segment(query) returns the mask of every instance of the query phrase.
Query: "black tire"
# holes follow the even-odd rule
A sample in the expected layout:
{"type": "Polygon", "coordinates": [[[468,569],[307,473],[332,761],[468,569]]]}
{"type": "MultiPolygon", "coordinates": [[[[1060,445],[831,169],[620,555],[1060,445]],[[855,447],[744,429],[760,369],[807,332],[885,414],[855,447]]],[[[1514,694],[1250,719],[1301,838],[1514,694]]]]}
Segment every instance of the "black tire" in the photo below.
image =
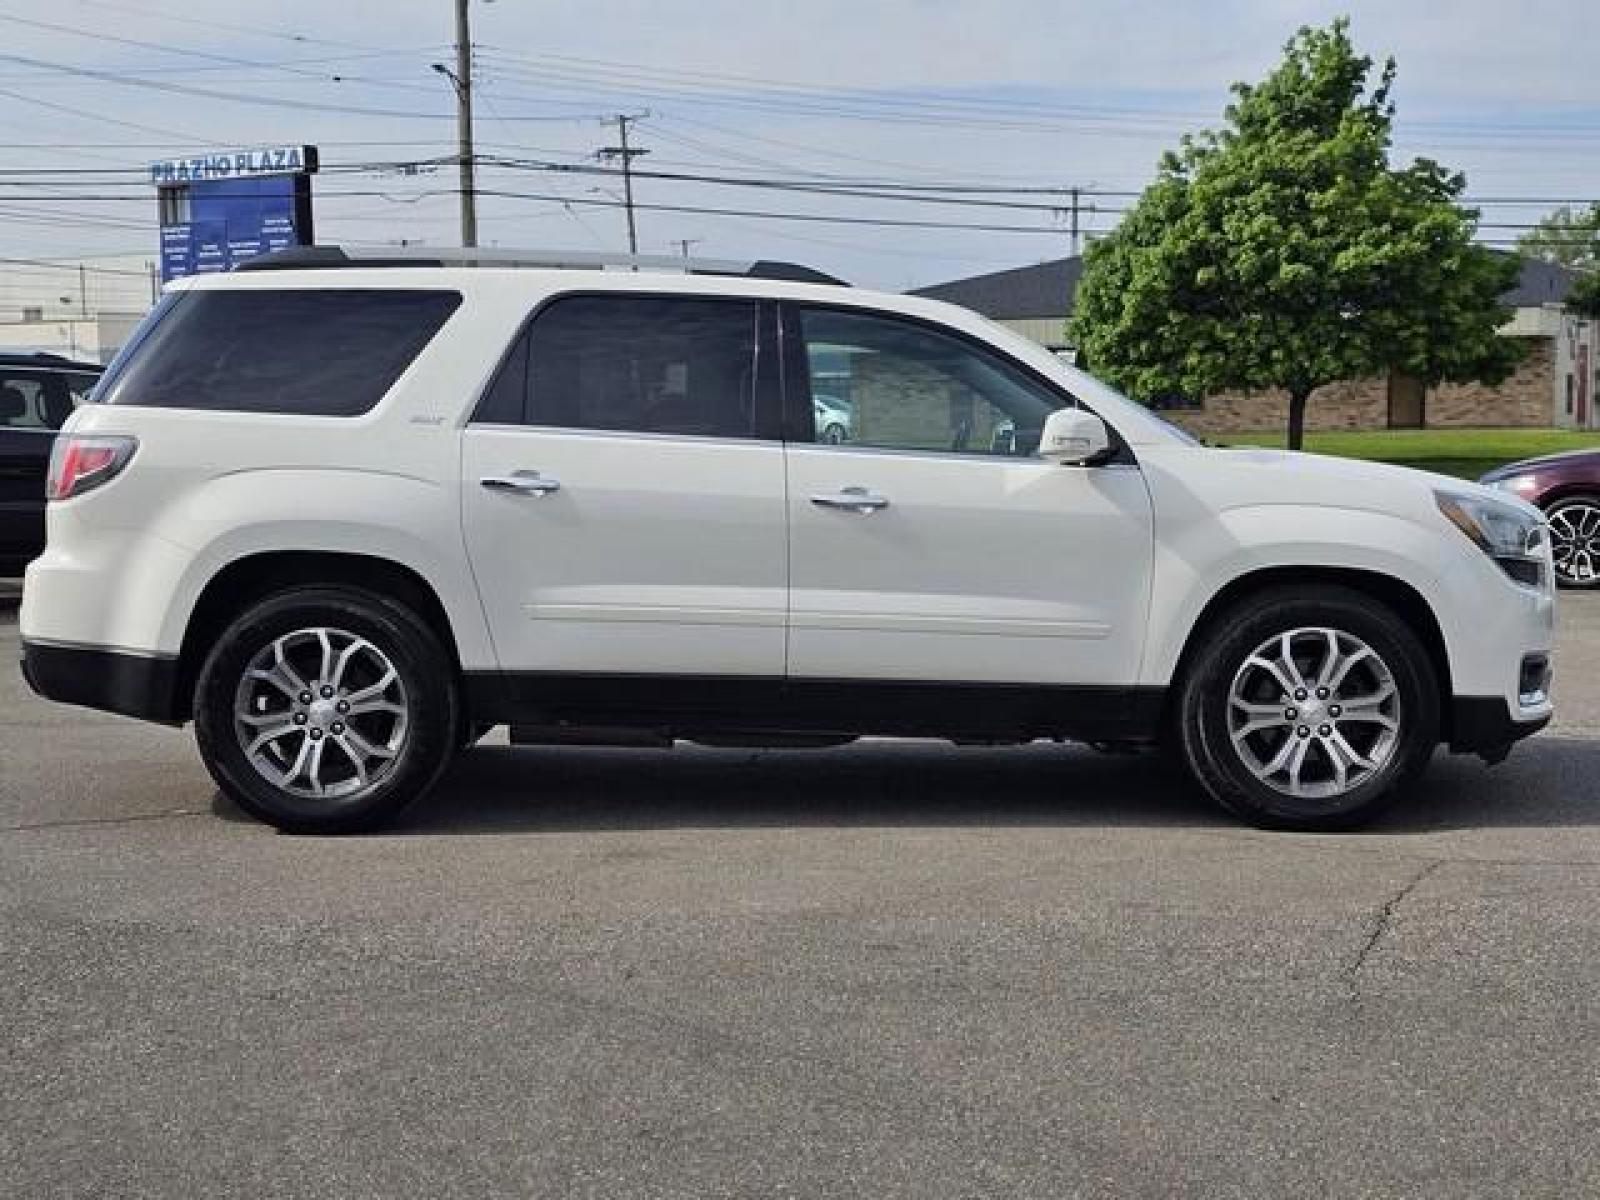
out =
{"type": "Polygon", "coordinates": [[[222,633],[207,656],[198,677],[194,699],[196,738],[202,758],[220,789],[245,812],[288,833],[343,833],[375,828],[432,788],[452,760],[463,724],[452,661],[431,629],[408,608],[387,598],[350,586],[313,586],[282,591],[251,606],[222,633]],[[246,673],[257,656],[294,631],[327,628],[364,640],[387,658],[404,690],[405,727],[390,758],[372,770],[372,782],[349,796],[336,799],[303,797],[276,785],[251,763],[236,727],[236,708],[246,673]]]}
{"type": "MultiPolygon", "coordinates": [[[[1179,685],[1174,720],[1177,745],[1190,771],[1209,795],[1230,812],[1260,827],[1309,831],[1349,830],[1371,821],[1425,770],[1440,736],[1440,700],[1437,675],[1427,649],[1408,625],[1385,604],[1361,592],[1335,586],[1284,586],[1252,595],[1211,622],[1201,634],[1204,640],[1179,685]],[[1379,657],[1391,676],[1398,703],[1398,728],[1385,762],[1337,796],[1296,796],[1266,782],[1251,769],[1230,731],[1231,690],[1246,661],[1267,642],[1292,630],[1330,629],[1360,640],[1379,657]]],[[[1319,748],[1311,767],[1331,777],[1332,766],[1319,748]]],[[[1285,730],[1282,737],[1306,736],[1296,724],[1285,730]]],[[[1254,736],[1274,738],[1275,730],[1254,736]]]]}
{"type": "MultiPolygon", "coordinates": [[[[1546,510],[1547,519],[1553,521],[1562,513],[1581,508],[1600,511],[1600,496],[1584,494],[1566,496],[1551,504],[1546,510]]],[[[1600,564],[1591,559],[1591,577],[1584,579],[1563,573],[1558,565],[1556,572],[1556,581],[1559,587],[1576,590],[1588,590],[1600,587],[1600,564]]],[[[1588,542],[1600,551],[1600,538],[1591,537],[1588,542]]],[[[1594,555],[1596,551],[1591,549],[1590,554],[1594,555]]]]}

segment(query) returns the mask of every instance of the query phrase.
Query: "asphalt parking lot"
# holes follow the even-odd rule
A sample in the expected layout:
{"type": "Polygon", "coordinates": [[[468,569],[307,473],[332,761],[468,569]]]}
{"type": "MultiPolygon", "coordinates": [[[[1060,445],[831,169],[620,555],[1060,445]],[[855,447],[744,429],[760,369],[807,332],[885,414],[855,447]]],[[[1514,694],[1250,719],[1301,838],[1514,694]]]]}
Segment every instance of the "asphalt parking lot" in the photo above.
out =
{"type": "Polygon", "coordinates": [[[287,838],[243,819],[214,793],[186,734],[37,702],[16,674],[16,602],[0,602],[0,1195],[583,1196],[1574,1195],[1600,1192],[1600,597],[1564,597],[1557,664],[1560,722],[1497,769],[1442,756],[1425,785],[1373,833],[1322,837],[1257,833],[1218,816],[1158,762],[1048,746],[1011,752],[886,743],[817,752],[526,750],[484,746],[400,830],[360,839],[287,838]]]}

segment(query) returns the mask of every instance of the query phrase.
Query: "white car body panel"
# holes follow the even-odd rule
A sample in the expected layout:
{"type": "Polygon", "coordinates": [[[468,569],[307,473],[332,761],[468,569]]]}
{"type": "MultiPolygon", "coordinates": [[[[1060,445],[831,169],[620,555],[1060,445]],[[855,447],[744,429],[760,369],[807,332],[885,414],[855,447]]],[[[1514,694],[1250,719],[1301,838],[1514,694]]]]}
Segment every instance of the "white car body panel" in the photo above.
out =
{"type": "Polygon", "coordinates": [[[1151,564],[1152,523],[1149,496],[1139,471],[1123,468],[1083,469],[1026,459],[875,451],[854,447],[794,446],[788,451],[791,587],[789,672],[798,677],[950,680],[1101,685],[1132,684],[1143,641],[1151,564]],[[889,507],[868,514],[820,506],[810,498],[853,487],[882,495],[889,507]]]}
{"type": "Polygon", "coordinates": [[[781,445],[702,438],[654,437],[502,426],[473,426],[463,436],[460,503],[467,546],[502,665],[515,670],[779,676],[783,675],[788,574],[781,445]],[[486,489],[480,480],[529,470],[559,483],[559,490],[544,496],[486,489]]]}

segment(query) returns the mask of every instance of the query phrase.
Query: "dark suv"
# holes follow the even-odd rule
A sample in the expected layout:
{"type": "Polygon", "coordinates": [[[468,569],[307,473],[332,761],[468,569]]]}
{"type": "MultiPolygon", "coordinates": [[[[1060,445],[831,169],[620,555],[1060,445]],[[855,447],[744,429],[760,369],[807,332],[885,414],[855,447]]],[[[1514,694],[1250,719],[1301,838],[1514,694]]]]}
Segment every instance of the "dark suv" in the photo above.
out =
{"type": "Polygon", "coordinates": [[[0,354],[0,578],[20,576],[28,562],[42,552],[45,542],[44,509],[47,466],[57,431],[78,405],[84,403],[104,368],[49,353],[0,354]]]}

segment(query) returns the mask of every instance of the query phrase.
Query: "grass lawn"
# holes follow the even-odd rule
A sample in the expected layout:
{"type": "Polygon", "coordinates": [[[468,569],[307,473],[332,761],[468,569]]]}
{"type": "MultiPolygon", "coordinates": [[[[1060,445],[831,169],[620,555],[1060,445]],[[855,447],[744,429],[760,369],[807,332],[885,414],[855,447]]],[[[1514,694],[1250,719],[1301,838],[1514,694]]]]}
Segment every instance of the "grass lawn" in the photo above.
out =
{"type": "MultiPolygon", "coordinates": [[[[1385,430],[1354,432],[1314,432],[1306,434],[1306,449],[1310,452],[1393,463],[1471,479],[1507,462],[1565,450],[1600,447],[1600,431],[1580,432],[1563,430],[1474,428],[1470,429],[1385,430]]],[[[1285,437],[1281,430],[1220,435],[1212,439],[1218,444],[1283,447],[1285,437]]]]}

